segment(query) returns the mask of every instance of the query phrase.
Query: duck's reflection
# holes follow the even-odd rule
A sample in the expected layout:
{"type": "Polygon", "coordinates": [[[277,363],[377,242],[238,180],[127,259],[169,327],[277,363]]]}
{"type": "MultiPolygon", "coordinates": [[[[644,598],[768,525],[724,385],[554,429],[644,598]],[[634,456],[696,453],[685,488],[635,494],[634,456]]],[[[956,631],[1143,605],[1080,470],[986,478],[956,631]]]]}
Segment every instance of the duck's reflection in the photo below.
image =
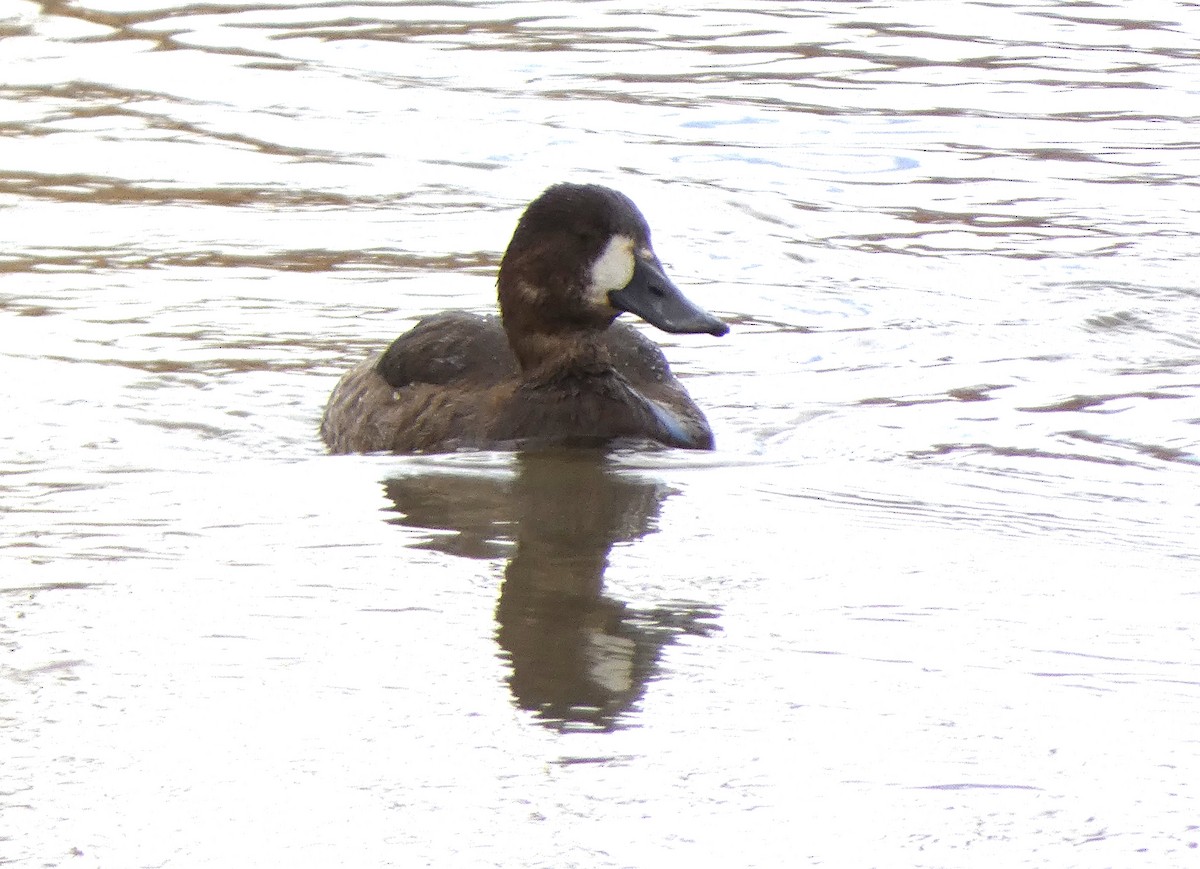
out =
{"type": "Polygon", "coordinates": [[[655,673],[662,649],[682,634],[706,634],[715,630],[716,609],[685,602],[638,610],[603,593],[604,575],[613,543],[636,540],[652,532],[662,503],[673,491],[662,484],[614,471],[600,450],[560,450],[523,453],[516,459],[517,475],[498,478],[474,474],[424,473],[389,480],[385,487],[404,525],[438,531],[423,546],[470,558],[508,557],[497,610],[497,640],[511,664],[510,687],[518,705],[535,713],[546,725],[561,729],[616,729],[655,673]]]}

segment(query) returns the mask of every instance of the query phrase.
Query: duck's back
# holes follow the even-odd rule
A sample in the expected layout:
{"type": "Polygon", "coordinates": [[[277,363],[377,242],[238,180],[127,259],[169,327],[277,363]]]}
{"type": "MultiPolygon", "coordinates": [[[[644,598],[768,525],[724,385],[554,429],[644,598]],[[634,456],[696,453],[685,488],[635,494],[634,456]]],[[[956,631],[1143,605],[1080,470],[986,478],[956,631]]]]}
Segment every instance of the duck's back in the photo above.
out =
{"type": "Polygon", "coordinates": [[[424,318],[397,339],[384,352],[368,358],[346,373],[336,386],[324,411],[320,433],[332,453],[389,451],[399,453],[452,450],[471,439],[468,428],[471,400],[484,397],[494,386],[517,377],[517,366],[499,319],[455,310],[424,318]]]}
{"type": "Polygon", "coordinates": [[[619,437],[643,437],[678,446],[710,448],[712,437],[704,417],[672,374],[659,347],[631,326],[617,322],[601,335],[608,362],[595,372],[543,372],[537,379],[523,378],[499,318],[454,311],[428,317],[395,340],[386,351],[362,362],[343,377],[332,393],[321,423],[321,435],[333,453],[389,451],[397,453],[449,451],[461,448],[503,448],[526,443],[550,443],[619,437]]]}
{"type": "Polygon", "coordinates": [[[448,311],[421,319],[410,331],[397,338],[382,355],[375,358],[375,368],[393,389],[400,389],[413,384],[443,385],[463,388],[484,388],[517,376],[517,366],[499,317],[483,316],[461,311],[448,311]]]}

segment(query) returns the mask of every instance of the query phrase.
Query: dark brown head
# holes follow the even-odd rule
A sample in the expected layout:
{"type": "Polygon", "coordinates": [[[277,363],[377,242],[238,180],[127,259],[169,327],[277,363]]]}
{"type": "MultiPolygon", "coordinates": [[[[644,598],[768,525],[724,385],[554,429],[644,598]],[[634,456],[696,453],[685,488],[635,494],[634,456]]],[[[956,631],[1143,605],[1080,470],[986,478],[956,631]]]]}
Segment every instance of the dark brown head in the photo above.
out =
{"type": "Polygon", "coordinates": [[[545,354],[541,348],[604,330],[625,310],[668,332],[724,335],[729,327],[685,298],[667,277],[651,246],[649,227],[633,202],[617,191],[597,185],[563,184],[552,186],[529,205],[520,220],[499,268],[499,298],[503,321],[513,347],[523,368],[538,363],[545,354]]]}

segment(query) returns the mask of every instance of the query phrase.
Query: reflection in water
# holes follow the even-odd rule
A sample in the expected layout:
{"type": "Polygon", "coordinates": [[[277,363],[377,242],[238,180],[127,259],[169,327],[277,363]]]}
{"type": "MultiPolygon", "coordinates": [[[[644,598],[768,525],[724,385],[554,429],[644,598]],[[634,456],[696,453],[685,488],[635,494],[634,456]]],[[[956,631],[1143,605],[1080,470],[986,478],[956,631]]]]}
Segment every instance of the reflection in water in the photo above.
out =
{"type": "Polygon", "coordinates": [[[613,543],[636,540],[652,532],[661,504],[672,492],[661,484],[612,471],[602,451],[558,450],[520,454],[516,479],[501,480],[474,475],[428,474],[401,477],[386,482],[386,492],[402,515],[399,525],[441,531],[422,546],[470,558],[509,556],[497,611],[497,640],[511,663],[510,687],[517,703],[557,730],[621,728],[623,716],[644,692],[663,649],[681,633],[705,635],[715,630],[715,608],[685,602],[638,610],[603,593],[604,574],[613,543]]]}

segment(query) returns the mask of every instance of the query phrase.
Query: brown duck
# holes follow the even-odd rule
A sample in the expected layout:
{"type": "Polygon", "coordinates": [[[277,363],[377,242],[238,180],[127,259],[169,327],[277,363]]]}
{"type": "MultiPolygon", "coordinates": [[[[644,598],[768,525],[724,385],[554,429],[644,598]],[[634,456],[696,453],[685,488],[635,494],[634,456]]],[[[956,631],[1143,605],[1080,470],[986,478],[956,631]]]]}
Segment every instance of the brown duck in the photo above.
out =
{"type": "Polygon", "coordinates": [[[667,276],[652,249],[648,224],[633,202],[619,192],[597,185],[557,184],[527,206],[501,262],[498,279],[500,318],[452,310],[422,319],[381,354],[365,360],[342,377],[330,396],[321,424],[321,435],[333,453],[388,451],[399,453],[643,442],[693,449],[712,449],[714,439],[704,415],[673,375],[659,347],[629,325],[613,322],[622,311],[632,313],[666,332],[726,335],[729,326],[687,300],[667,276]]]}

